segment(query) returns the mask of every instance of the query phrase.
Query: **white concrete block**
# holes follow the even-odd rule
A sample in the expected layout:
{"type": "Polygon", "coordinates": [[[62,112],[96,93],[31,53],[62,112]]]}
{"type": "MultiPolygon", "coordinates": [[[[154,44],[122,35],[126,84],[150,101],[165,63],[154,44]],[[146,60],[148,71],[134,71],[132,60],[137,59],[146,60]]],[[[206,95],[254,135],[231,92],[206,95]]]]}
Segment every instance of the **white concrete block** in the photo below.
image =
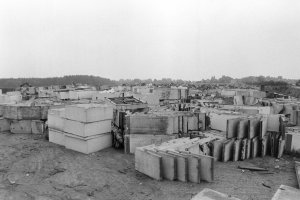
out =
{"type": "Polygon", "coordinates": [[[0,118],[0,132],[9,131],[10,129],[10,124],[9,120],[4,118],[0,118]]]}
{"type": "Polygon", "coordinates": [[[38,120],[32,120],[31,123],[31,132],[34,134],[43,134],[45,130],[45,125],[44,121],[38,120]]]}
{"type": "Polygon", "coordinates": [[[72,149],[72,150],[87,154],[95,152],[112,146],[112,137],[111,133],[106,133],[85,138],[81,137],[71,134],[66,133],[65,136],[66,148],[68,149],[72,149]]]}
{"type": "Polygon", "coordinates": [[[50,142],[60,145],[65,146],[65,133],[62,131],[57,130],[53,129],[50,129],[49,127],[49,142],[50,142]]]}
{"type": "Polygon", "coordinates": [[[65,118],[64,120],[65,114],[65,109],[63,108],[59,108],[61,109],[50,109],[48,112],[48,126],[49,128],[57,130],[62,131],[64,130],[64,126],[65,118]]]}
{"type": "Polygon", "coordinates": [[[105,104],[78,104],[76,105],[66,106],[65,113],[65,117],[68,119],[81,122],[93,122],[105,120],[111,120],[113,117],[113,107],[109,105],[105,104]]]}
{"type": "Polygon", "coordinates": [[[10,129],[11,133],[26,133],[30,134],[32,133],[31,130],[31,120],[13,120],[10,125],[10,129]]]}
{"type": "Polygon", "coordinates": [[[71,120],[65,119],[64,124],[64,132],[69,133],[83,137],[93,136],[96,135],[104,133],[112,131],[111,130],[111,120],[97,121],[98,122],[85,123],[71,120]]]}

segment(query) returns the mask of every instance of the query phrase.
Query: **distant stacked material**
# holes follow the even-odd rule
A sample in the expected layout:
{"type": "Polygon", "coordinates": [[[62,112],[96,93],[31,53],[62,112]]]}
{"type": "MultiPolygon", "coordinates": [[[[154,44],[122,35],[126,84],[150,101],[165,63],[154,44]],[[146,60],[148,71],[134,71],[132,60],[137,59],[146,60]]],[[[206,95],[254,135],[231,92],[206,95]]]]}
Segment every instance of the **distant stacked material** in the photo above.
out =
{"type": "MultiPolygon", "coordinates": [[[[111,127],[111,121],[113,117],[113,109],[111,106],[102,104],[79,104],[65,107],[64,113],[55,114],[57,115],[53,119],[53,123],[49,122],[49,138],[50,142],[51,135],[59,135],[58,133],[61,133],[60,136],[64,135],[64,137],[61,137],[61,144],[64,144],[66,148],[81,152],[87,154],[98,151],[105,148],[112,146],[111,127]],[[60,130],[63,123],[63,132],[60,130]]],[[[59,137],[55,137],[58,139],[59,137]]]]}

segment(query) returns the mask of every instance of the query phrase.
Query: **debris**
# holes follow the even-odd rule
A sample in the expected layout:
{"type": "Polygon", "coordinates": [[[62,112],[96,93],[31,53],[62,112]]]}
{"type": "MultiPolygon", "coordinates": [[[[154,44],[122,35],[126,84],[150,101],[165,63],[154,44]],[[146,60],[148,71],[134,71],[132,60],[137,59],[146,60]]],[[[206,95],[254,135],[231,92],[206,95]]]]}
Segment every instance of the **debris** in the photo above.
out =
{"type": "Polygon", "coordinates": [[[273,168],[278,169],[281,167],[278,165],[277,165],[273,168]]]}
{"type": "Polygon", "coordinates": [[[262,183],[263,186],[271,189],[271,187],[270,186],[265,184],[266,183],[262,183]]]}
{"type": "Polygon", "coordinates": [[[268,169],[258,167],[254,166],[240,165],[237,167],[240,169],[246,169],[252,171],[268,171],[268,169]]]}

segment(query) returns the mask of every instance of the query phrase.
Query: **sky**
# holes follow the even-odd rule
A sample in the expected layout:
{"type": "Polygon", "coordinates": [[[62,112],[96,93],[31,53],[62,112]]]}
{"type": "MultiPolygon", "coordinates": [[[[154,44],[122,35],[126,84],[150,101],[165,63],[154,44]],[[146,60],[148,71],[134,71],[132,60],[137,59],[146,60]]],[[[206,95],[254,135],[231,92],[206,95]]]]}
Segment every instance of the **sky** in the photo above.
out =
{"type": "Polygon", "coordinates": [[[298,79],[300,78],[300,0],[155,0],[0,0],[0,78],[37,77],[49,77],[69,75],[94,75],[116,80],[137,78],[144,79],[150,78],[154,79],[169,78],[195,81],[225,75],[237,78],[262,75],[298,79]]]}

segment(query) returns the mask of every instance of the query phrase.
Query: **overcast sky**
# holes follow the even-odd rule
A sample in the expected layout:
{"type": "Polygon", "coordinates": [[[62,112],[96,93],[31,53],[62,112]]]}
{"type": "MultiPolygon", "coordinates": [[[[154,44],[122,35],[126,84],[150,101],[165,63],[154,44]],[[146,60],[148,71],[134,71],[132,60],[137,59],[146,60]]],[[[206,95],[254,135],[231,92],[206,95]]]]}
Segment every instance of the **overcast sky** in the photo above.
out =
{"type": "Polygon", "coordinates": [[[48,77],[79,74],[100,76],[113,79],[128,78],[159,78],[166,77],[176,79],[199,80],[213,76],[219,77],[225,75],[239,78],[252,75],[281,76],[288,78],[300,78],[300,0],[143,0],[0,0],[0,78],[13,77],[48,77]]]}

